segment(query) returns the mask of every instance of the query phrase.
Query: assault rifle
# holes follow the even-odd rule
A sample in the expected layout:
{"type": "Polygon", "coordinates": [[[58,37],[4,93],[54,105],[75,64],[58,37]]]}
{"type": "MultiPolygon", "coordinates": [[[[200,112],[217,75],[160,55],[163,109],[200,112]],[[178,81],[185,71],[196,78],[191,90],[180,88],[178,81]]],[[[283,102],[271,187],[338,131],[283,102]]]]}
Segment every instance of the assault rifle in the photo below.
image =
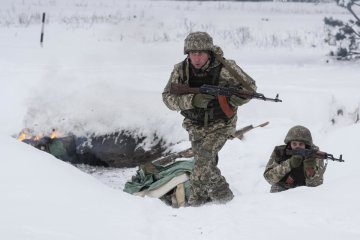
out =
{"type": "Polygon", "coordinates": [[[333,161],[344,162],[344,160],[342,159],[342,155],[341,153],[339,158],[336,158],[331,154],[313,149],[292,149],[294,150],[287,149],[286,152],[287,155],[300,155],[306,158],[313,156],[314,156],[321,159],[328,159],[333,161]]]}
{"type": "Polygon", "coordinates": [[[279,98],[279,94],[277,94],[275,98],[268,98],[264,96],[264,94],[253,91],[245,90],[240,88],[232,87],[223,87],[205,84],[197,88],[187,86],[189,85],[177,83],[172,83],[170,87],[170,93],[178,95],[187,94],[191,93],[194,94],[200,93],[207,94],[218,97],[218,96],[222,96],[229,97],[233,95],[245,99],[257,99],[266,101],[281,102],[283,101],[279,98]]]}
{"type": "MultiPolygon", "coordinates": [[[[171,164],[175,162],[177,158],[190,158],[194,156],[192,149],[193,148],[189,148],[182,151],[173,153],[163,157],[157,159],[152,161],[151,163],[156,166],[166,166],[171,164]]],[[[269,123],[268,121],[263,123],[256,126],[250,125],[244,127],[238,130],[231,136],[230,135],[230,139],[238,138],[239,140],[243,139],[245,133],[249,132],[251,130],[259,127],[263,127],[267,126],[269,123]]]]}

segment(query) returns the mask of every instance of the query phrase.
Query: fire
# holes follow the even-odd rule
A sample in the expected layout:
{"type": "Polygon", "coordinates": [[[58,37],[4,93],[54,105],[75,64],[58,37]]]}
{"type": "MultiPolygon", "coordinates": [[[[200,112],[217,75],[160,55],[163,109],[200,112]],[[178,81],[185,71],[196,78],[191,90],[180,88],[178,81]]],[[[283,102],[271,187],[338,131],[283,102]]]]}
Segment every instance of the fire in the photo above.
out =
{"type": "MultiPolygon", "coordinates": [[[[42,137],[43,139],[44,135],[40,133],[35,136],[31,134],[29,129],[25,128],[19,134],[18,138],[16,138],[20,141],[23,141],[27,139],[32,139],[30,140],[39,141],[42,137]]],[[[52,139],[57,138],[61,135],[60,134],[56,129],[52,129],[52,131],[49,137],[52,139]]]]}
{"type": "Polygon", "coordinates": [[[26,139],[26,134],[27,133],[21,132],[18,137],[17,139],[20,141],[24,141],[22,140],[26,139]]]}
{"type": "Polygon", "coordinates": [[[18,138],[16,138],[20,141],[22,141],[26,139],[31,139],[32,137],[32,135],[30,134],[28,129],[23,129],[19,134],[18,138]]]}
{"type": "Polygon", "coordinates": [[[56,129],[53,129],[51,134],[50,135],[51,140],[52,139],[57,138],[61,135],[60,134],[56,129]]]}

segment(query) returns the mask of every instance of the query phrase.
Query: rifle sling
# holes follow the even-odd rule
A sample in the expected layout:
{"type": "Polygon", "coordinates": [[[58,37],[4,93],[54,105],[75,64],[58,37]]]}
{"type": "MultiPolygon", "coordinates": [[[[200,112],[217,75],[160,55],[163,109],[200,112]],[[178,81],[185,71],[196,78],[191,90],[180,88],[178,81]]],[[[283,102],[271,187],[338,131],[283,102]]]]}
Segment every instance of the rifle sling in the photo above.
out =
{"type": "MultiPolygon", "coordinates": [[[[215,58],[234,76],[237,80],[241,82],[242,86],[246,89],[250,91],[254,91],[253,90],[249,84],[244,80],[242,76],[226,62],[223,57],[217,54],[214,54],[215,58]]],[[[244,74],[246,74],[245,71],[244,74]]]]}

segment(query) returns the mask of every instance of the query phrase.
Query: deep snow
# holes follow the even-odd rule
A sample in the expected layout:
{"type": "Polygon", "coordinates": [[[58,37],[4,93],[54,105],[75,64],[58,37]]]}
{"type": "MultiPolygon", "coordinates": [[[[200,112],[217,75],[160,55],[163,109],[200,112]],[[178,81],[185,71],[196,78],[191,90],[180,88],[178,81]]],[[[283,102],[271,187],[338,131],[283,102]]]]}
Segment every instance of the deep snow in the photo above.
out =
{"type": "Polygon", "coordinates": [[[359,194],[356,189],[360,181],[357,138],[360,134],[360,125],[355,123],[359,108],[360,71],[359,63],[342,63],[331,60],[326,55],[330,48],[323,43],[324,33],[322,19],[328,15],[348,19],[346,11],[333,4],[275,3],[131,1],[94,0],[60,1],[15,0],[2,2],[0,12],[0,98],[0,147],[2,158],[0,173],[0,239],[185,239],[262,239],[266,238],[289,239],[360,239],[359,194]],[[131,129],[135,134],[150,135],[156,133],[166,139],[169,144],[178,143],[171,149],[178,150],[188,147],[187,134],[182,128],[180,115],[167,109],[162,102],[161,94],[174,64],[183,59],[183,39],[190,30],[204,30],[213,35],[215,43],[222,47],[227,58],[234,59],[257,81],[258,91],[272,98],[278,92],[284,103],[273,103],[253,100],[239,111],[238,127],[270,121],[268,126],[248,132],[243,141],[229,140],[220,153],[219,166],[235,194],[234,200],[225,205],[209,204],[199,208],[171,209],[157,199],[135,197],[122,192],[122,186],[135,169],[122,169],[117,182],[108,181],[100,176],[89,175],[75,167],[16,140],[14,136],[24,127],[32,127],[35,132],[48,133],[54,126],[64,133],[73,132],[80,135],[107,133],[121,129],[131,129]],[[314,142],[324,151],[338,155],[343,154],[345,163],[329,162],[323,186],[315,188],[303,187],[276,194],[269,194],[269,185],[261,175],[274,146],[282,143],[288,129],[297,124],[307,126],[312,131],[314,142]],[[40,16],[44,10],[48,15],[43,49],[39,46],[40,32],[40,16]],[[336,114],[340,107],[344,113],[343,117],[336,114]]]}

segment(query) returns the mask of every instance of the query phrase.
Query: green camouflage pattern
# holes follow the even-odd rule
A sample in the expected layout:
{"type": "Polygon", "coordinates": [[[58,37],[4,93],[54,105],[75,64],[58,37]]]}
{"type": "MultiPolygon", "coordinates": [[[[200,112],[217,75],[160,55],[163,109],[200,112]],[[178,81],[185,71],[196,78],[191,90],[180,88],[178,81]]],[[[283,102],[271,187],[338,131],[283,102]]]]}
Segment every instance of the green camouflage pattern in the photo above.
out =
{"type": "MultiPolygon", "coordinates": [[[[189,204],[192,206],[198,206],[210,201],[221,202],[223,203],[229,201],[234,197],[225,178],[221,174],[221,170],[217,167],[218,153],[224,145],[229,137],[235,134],[235,130],[237,117],[237,107],[235,107],[233,117],[226,119],[221,119],[210,122],[206,127],[195,122],[185,118],[183,122],[183,127],[189,132],[189,138],[192,143],[192,149],[194,153],[194,168],[190,178],[190,191],[189,204]]],[[[162,93],[163,101],[170,110],[179,111],[193,109],[193,100],[194,94],[175,95],[170,93],[170,89],[171,83],[176,83],[189,84],[189,75],[190,64],[189,59],[187,59],[175,65],[169,80],[162,93]]],[[[199,42],[191,40],[197,34],[190,34],[185,42],[184,48],[186,53],[191,50],[206,50],[211,51],[212,55],[216,54],[222,57],[223,53],[220,47],[214,46],[211,40],[205,34],[201,34],[199,42]],[[206,42],[206,47],[200,46],[202,42],[206,42]]],[[[219,76],[218,85],[224,87],[242,87],[241,82],[224,67],[222,67],[219,76]]],[[[256,92],[256,85],[254,80],[249,76],[237,65],[235,61],[225,59],[228,65],[235,70],[252,89],[256,92]]],[[[201,69],[203,71],[210,71],[221,64],[215,59],[206,64],[205,68],[201,69]]]]}
{"type": "Polygon", "coordinates": [[[221,170],[217,167],[218,153],[228,139],[228,129],[221,129],[221,128],[208,133],[205,137],[195,141],[192,141],[192,149],[194,153],[194,164],[192,173],[190,176],[190,194],[188,204],[192,206],[199,206],[209,201],[220,203],[224,203],[229,201],[233,198],[233,194],[229,187],[229,185],[221,174],[221,170]]]}
{"type": "Polygon", "coordinates": [[[289,130],[284,140],[285,144],[289,144],[292,141],[300,141],[305,143],[306,145],[310,146],[314,145],[313,144],[311,133],[309,129],[303,126],[298,125],[296,126],[295,126],[290,129],[289,130]]]}
{"type": "Polygon", "coordinates": [[[205,32],[192,32],[185,38],[184,45],[184,54],[188,54],[191,51],[212,51],[214,46],[212,37],[207,33],[205,32]]]}
{"type": "MultiPolygon", "coordinates": [[[[190,94],[178,95],[170,94],[170,87],[171,83],[180,83],[189,84],[188,74],[189,68],[189,64],[191,64],[187,58],[185,61],[186,76],[184,76],[182,67],[183,65],[183,61],[175,65],[169,80],[162,93],[163,101],[170,110],[178,111],[191,109],[194,108],[192,101],[195,94],[190,94]]],[[[224,67],[220,70],[219,81],[219,86],[225,87],[227,86],[238,87],[242,86],[240,82],[224,67]]],[[[251,86],[255,92],[257,88],[254,80],[250,77],[237,65],[235,61],[231,60],[225,60],[243,79],[246,82],[251,86]]],[[[220,63],[216,60],[215,60],[209,65],[208,69],[209,71],[213,68],[217,67],[220,63]]],[[[221,48],[215,45],[213,53],[223,55],[221,48]]]]}
{"type": "MultiPolygon", "coordinates": [[[[264,177],[268,183],[272,185],[271,192],[276,192],[286,190],[291,188],[298,187],[286,183],[282,181],[285,175],[286,175],[292,171],[289,160],[291,156],[290,156],[284,161],[282,161],[283,157],[276,148],[284,148],[287,146],[283,145],[281,146],[277,146],[274,150],[271,155],[270,159],[267,164],[264,174],[264,177]]],[[[321,185],[323,182],[323,176],[325,171],[324,160],[319,158],[314,159],[316,163],[315,170],[315,175],[312,177],[307,176],[304,169],[305,185],[309,187],[315,187],[321,185]]],[[[314,148],[318,149],[319,148],[313,145],[314,148]]],[[[304,168],[302,163],[301,167],[304,168]]]]}

